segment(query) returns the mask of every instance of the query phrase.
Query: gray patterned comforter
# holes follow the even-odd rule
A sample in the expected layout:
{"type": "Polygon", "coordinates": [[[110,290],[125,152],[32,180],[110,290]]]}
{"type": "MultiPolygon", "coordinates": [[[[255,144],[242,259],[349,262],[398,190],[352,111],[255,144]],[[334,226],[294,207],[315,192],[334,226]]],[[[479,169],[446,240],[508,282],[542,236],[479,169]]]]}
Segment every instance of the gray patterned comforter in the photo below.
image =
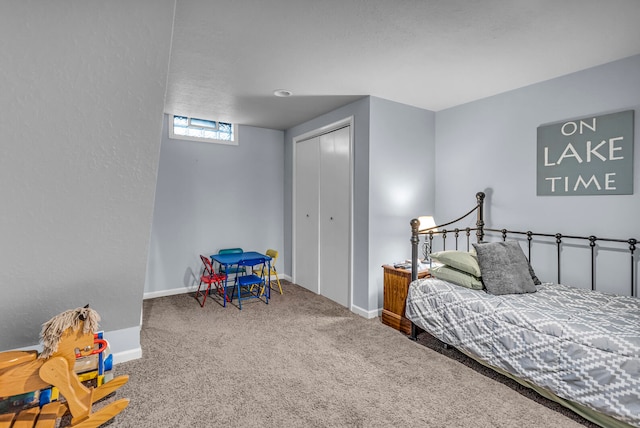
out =
{"type": "Polygon", "coordinates": [[[411,284],[407,298],[406,317],[440,340],[479,357],[487,363],[549,390],[558,396],[575,402],[640,428],[640,298],[617,296],[555,284],[541,284],[535,293],[494,296],[483,291],[471,290],[433,278],[415,281],[411,284]]]}

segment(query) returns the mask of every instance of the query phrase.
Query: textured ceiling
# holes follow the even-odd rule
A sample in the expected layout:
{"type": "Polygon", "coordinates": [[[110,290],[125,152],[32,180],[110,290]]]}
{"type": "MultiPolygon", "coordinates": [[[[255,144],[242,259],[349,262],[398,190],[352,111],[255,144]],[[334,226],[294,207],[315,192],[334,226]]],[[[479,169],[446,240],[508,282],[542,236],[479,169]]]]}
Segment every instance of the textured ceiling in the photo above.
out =
{"type": "Polygon", "coordinates": [[[640,0],[251,0],[177,0],[165,111],[274,129],[286,129],[366,95],[371,95],[430,110],[436,111],[640,53],[640,0]],[[294,92],[290,98],[276,98],[273,93],[278,88],[294,92]]]}

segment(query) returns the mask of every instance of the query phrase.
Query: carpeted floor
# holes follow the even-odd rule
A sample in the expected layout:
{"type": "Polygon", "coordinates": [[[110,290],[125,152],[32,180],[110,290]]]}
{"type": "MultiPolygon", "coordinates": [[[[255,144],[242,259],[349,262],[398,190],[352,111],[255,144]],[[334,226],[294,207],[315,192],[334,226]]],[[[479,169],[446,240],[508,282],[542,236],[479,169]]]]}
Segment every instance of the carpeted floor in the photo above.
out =
{"type": "Polygon", "coordinates": [[[284,296],[274,292],[268,305],[256,300],[247,303],[240,312],[236,306],[224,308],[209,298],[204,308],[200,308],[192,293],[145,300],[141,340],[143,355],[141,359],[116,365],[115,374],[130,374],[130,382],[115,393],[115,398],[131,398],[130,406],[109,423],[110,427],[472,427],[577,427],[593,425],[558,405],[483,367],[453,349],[443,349],[436,341],[423,333],[417,343],[375,319],[367,320],[331,301],[288,282],[283,282],[284,296]]]}

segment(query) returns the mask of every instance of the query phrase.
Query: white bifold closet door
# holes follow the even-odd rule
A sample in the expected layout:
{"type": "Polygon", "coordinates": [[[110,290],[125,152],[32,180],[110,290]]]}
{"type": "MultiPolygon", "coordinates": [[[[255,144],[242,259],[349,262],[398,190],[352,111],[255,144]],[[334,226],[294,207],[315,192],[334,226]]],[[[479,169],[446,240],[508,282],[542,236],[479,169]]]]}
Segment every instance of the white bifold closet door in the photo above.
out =
{"type": "Polygon", "coordinates": [[[349,307],[350,289],[350,211],[351,201],[350,158],[351,154],[350,127],[342,128],[304,141],[296,142],[296,178],[295,282],[344,306],[349,307]]]}
{"type": "Polygon", "coordinates": [[[319,250],[318,246],[319,236],[319,197],[318,188],[320,167],[319,160],[319,136],[311,139],[296,143],[295,202],[295,267],[295,283],[319,294],[318,270],[319,250]]]}

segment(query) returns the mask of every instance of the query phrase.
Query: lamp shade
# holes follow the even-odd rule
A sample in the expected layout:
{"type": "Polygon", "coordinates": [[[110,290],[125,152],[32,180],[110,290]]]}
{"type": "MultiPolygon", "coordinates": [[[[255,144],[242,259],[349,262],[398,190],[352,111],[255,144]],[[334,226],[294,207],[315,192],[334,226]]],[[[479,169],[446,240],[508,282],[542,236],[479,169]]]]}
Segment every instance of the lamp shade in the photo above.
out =
{"type": "Polygon", "coordinates": [[[419,231],[426,231],[430,230],[436,232],[437,230],[436,224],[433,216],[420,216],[418,219],[420,224],[419,225],[419,231]]]}

